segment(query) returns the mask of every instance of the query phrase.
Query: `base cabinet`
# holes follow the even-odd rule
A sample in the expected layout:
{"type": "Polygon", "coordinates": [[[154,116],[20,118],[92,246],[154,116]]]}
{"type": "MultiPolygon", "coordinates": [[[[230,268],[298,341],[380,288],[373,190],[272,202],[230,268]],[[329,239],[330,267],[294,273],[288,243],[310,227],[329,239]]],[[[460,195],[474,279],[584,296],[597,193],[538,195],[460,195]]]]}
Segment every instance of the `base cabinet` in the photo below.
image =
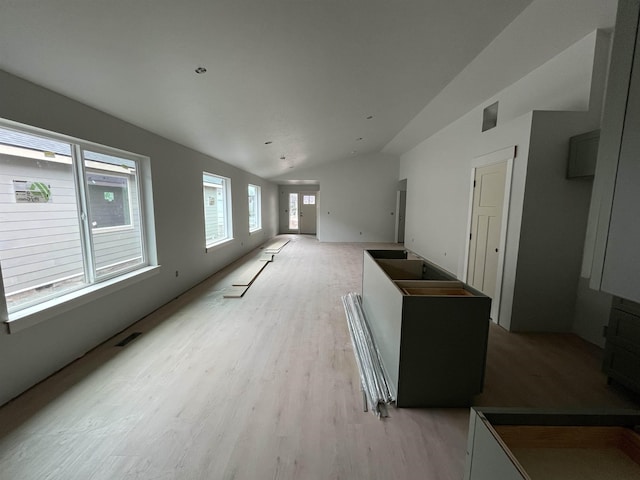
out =
{"type": "Polygon", "coordinates": [[[482,392],[484,377],[491,299],[429,262],[419,258],[409,258],[406,252],[395,250],[369,250],[364,252],[363,271],[363,308],[376,345],[381,354],[383,366],[398,407],[451,407],[470,406],[474,395],[482,392]]]}
{"type": "Polygon", "coordinates": [[[607,330],[603,370],[607,376],[635,392],[640,394],[640,304],[619,298],[614,298],[612,305],[609,323],[607,330]]]}
{"type": "Polygon", "coordinates": [[[538,410],[524,410],[489,408],[472,408],[471,412],[464,480],[585,480],[628,480],[640,478],[640,435],[635,431],[640,422],[640,412],[627,410],[607,413],[570,411],[566,412],[546,412],[538,410]]]}

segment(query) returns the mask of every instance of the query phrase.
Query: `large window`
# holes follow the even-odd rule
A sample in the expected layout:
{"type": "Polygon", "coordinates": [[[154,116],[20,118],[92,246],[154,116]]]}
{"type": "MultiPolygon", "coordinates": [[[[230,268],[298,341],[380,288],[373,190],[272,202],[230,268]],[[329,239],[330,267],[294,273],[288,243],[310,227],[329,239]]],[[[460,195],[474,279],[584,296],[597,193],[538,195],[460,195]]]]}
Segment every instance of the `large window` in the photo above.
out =
{"type": "Polygon", "coordinates": [[[250,232],[258,230],[262,228],[261,221],[261,188],[262,187],[250,184],[248,186],[248,195],[249,217],[249,228],[250,232]]]}
{"type": "Polygon", "coordinates": [[[204,172],[203,177],[205,235],[206,247],[210,247],[232,239],[231,208],[230,183],[230,179],[204,172]]]}
{"type": "Polygon", "coordinates": [[[119,276],[148,265],[140,191],[140,164],[142,157],[13,124],[0,124],[0,265],[8,314],[13,313],[96,283],[119,276]]]}

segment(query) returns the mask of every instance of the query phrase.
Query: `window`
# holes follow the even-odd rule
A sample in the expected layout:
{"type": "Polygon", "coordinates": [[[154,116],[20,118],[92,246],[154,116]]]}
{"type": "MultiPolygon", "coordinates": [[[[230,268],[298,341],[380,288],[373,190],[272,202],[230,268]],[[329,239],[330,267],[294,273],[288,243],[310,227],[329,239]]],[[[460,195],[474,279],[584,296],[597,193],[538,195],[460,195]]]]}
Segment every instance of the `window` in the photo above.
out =
{"type": "Polygon", "coordinates": [[[232,239],[231,210],[230,179],[204,172],[203,177],[204,211],[205,229],[205,237],[206,247],[210,247],[232,239]]]}
{"type": "Polygon", "coordinates": [[[51,133],[3,122],[0,127],[0,264],[8,315],[108,279],[114,278],[148,265],[146,242],[142,212],[140,177],[142,157],[51,133]]]}
{"type": "Polygon", "coordinates": [[[248,196],[249,218],[249,231],[252,232],[261,229],[261,187],[259,186],[248,184],[248,196]]]}
{"type": "Polygon", "coordinates": [[[308,205],[315,205],[315,201],[316,199],[315,195],[303,195],[303,204],[308,205]]]}
{"type": "Polygon", "coordinates": [[[298,193],[289,193],[289,230],[298,230],[298,193]]]}

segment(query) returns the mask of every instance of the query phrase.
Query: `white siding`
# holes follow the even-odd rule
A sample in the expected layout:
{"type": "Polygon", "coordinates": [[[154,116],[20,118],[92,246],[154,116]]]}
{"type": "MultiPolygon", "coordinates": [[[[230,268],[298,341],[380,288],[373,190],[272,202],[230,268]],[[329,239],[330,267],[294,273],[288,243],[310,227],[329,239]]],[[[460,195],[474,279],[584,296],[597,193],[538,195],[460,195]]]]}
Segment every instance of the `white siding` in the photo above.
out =
{"type": "Polygon", "coordinates": [[[75,188],[70,164],[1,155],[2,169],[0,173],[0,258],[5,289],[7,295],[28,289],[44,286],[62,278],[83,275],[82,253],[80,239],[80,229],[77,212],[75,188]],[[13,180],[40,181],[50,185],[51,199],[49,203],[16,203],[13,180]]]}
{"type": "MultiPolygon", "coordinates": [[[[0,262],[6,294],[10,295],[32,289],[46,287],[55,282],[72,277],[83,282],[84,272],[79,219],[73,174],[71,164],[2,155],[0,177],[0,262]],[[17,203],[13,180],[40,181],[50,186],[51,200],[47,203],[17,203]]],[[[135,178],[130,174],[129,183],[132,218],[132,226],[119,229],[96,229],[93,234],[96,268],[100,269],[125,262],[139,263],[142,259],[142,248],[140,240],[140,215],[135,178]]]]}

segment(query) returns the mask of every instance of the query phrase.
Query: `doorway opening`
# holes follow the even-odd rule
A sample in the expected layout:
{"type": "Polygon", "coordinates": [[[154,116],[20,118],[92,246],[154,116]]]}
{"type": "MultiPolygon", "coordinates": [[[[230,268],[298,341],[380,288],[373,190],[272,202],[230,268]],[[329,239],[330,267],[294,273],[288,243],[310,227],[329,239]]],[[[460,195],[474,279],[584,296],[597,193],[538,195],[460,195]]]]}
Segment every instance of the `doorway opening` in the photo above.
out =
{"type": "Polygon", "coordinates": [[[296,185],[279,185],[280,201],[279,228],[279,233],[286,234],[298,234],[317,235],[317,209],[319,202],[319,185],[306,184],[296,185]]]}

